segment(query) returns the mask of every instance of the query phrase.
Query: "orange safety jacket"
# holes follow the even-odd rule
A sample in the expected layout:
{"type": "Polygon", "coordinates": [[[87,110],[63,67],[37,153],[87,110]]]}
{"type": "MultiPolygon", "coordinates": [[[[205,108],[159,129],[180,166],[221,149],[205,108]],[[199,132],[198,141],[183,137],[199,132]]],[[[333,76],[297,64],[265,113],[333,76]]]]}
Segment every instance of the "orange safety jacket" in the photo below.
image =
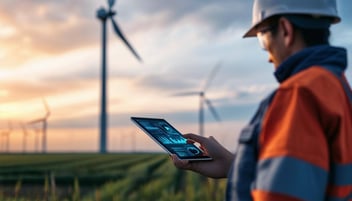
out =
{"type": "Polygon", "coordinates": [[[250,123],[240,134],[238,148],[232,169],[229,176],[226,199],[233,201],[352,201],[352,93],[344,74],[347,64],[346,50],[325,45],[307,48],[291,57],[281,65],[275,73],[280,85],[276,91],[261,103],[258,111],[250,123]]]}

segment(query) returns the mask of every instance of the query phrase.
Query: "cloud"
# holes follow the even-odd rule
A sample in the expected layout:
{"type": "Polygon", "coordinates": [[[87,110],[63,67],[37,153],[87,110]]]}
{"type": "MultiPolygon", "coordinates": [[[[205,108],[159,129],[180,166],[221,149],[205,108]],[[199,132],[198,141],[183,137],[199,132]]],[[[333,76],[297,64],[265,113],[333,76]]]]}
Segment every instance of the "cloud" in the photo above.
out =
{"type": "Polygon", "coordinates": [[[120,21],[129,33],[142,33],[151,32],[157,30],[161,30],[167,33],[167,30],[171,31],[186,27],[183,31],[178,33],[182,35],[186,34],[190,31],[197,30],[200,34],[198,38],[206,40],[212,40],[220,34],[228,31],[240,29],[244,32],[243,27],[246,27],[250,25],[250,18],[251,2],[247,1],[242,2],[227,0],[214,1],[210,0],[198,1],[187,1],[183,0],[179,1],[172,1],[168,0],[167,2],[159,0],[144,1],[136,0],[132,0],[127,2],[120,2],[116,7],[120,21]]]}
{"type": "Polygon", "coordinates": [[[191,80],[180,79],[179,77],[175,76],[172,74],[154,74],[156,75],[151,75],[143,77],[140,78],[135,80],[134,83],[135,87],[143,88],[147,91],[148,91],[152,90],[166,93],[172,91],[174,91],[180,89],[186,89],[193,88],[194,84],[191,80]]]}
{"type": "Polygon", "coordinates": [[[5,67],[15,67],[23,63],[36,57],[41,58],[48,55],[52,55],[84,46],[90,46],[94,44],[93,41],[97,41],[100,32],[94,31],[99,24],[97,20],[93,20],[94,13],[89,17],[86,7],[78,2],[66,1],[11,1],[5,0],[0,2],[0,7],[1,19],[0,24],[4,24],[10,27],[14,27],[12,34],[8,34],[2,45],[7,48],[3,53],[3,59],[0,64],[5,67]]]}
{"type": "MultiPolygon", "coordinates": [[[[183,0],[174,1],[170,0],[131,0],[127,1],[118,1],[114,8],[117,12],[116,18],[125,34],[145,61],[139,64],[121,41],[113,33],[109,24],[109,48],[108,63],[110,90],[110,110],[115,115],[127,114],[129,112],[153,113],[169,112],[178,116],[196,114],[198,99],[171,98],[170,94],[186,91],[200,90],[209,73],[217,62],[222,62],[222,67],[213,81],[208,91],[209,99],[226,114],[228,107],[238,108],[243,107],[252,107],[277,85],[272,73],[275,69],[267,61],[267,53],[260,49],[255,39],[242,40],[242,35],[250,24],[252,1],[214,0],[191,1],[183,0]],[[149,108],[144,105],[155,103],[157,105],[149,108]]],[[[106,1],[75,1],[67,0],[59,1],[37,0],[1,0],[0,5],[0,23],[4,28],[0,33],[2,45],[0,52],[0,63],[2,67],[18,67],[8,78],[1,77],[4,83],[0,89],[2,103],[37,98],[43,95],[48,96],[53,106],[53,112],[61,111],[57,117],[53,114],[52,118],[64,120],[65,116],[64,112],[77,108],[77,115],[66,114],[73,125],[72,118],[84,118],[82,114],[88,114],[93,119],[79,125],[91,124],[98,111],[101,57],[100,40],[101,24],[95,16],[98,6],[106,6],[106,1]]],[[[336,26],[335,40],[338,44],[345,45],[350,49],[350,24],[348,1],[341,0],[343,20],[341,24],[336,26]]],[[[347,77],[352,78],[350,73],[347,77]]]]}
{"type": "MultiPolygon", "coordinates": [[[[5,29],[1,32],[0,37],[6,37],[2,45],[7,48],[0,51],[0,56],[3,58],[0,63],[4,67],[15,67],[35,57],[41,58],[45,56],[60,53],[78,48],[86,46],[95,46],[100,45],[100,37],[101,27],[100,23],[95,16],[96,12],[100,5],[106,6],[106,2],[86,1],[83,3],[79,1],[68,1],[70,0],[57,1],[29,0],[24,2],[16,0],[5,0],[0,2],[1,25],[7,25],[5,29]]],[[[125,2],[118,2],[115,8],[118,12],[117,18],[121,18],[122,29],[130,36],[134,34],[143,33],[152,29],[167,29],[171,27],[176,27],[180,24],[185,23],[191,24],[205,30],[207,35],[213,32],[218,33],[229,28],[233,27],[237,24],[247,20],[243,19],[250,16],[244,13],[244,7],[248,7],[250,3],[240,3],[228,0],[216,1],[171,1],[168,3],[158,0],[143,1],[137,0],[125,2]]],[[[108,27],[111,33],[111,27],[108,23],[108,27]]]]}

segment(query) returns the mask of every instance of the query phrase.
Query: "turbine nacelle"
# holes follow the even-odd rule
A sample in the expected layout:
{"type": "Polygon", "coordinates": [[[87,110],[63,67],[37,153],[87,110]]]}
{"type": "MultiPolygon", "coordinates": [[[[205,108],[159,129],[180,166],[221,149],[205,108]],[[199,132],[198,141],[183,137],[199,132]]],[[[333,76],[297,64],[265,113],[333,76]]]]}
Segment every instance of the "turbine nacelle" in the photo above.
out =
{"type": "Polygon", "coordinates": [[[109,17],[111,17],[117,14],[115,13],[117,12],[110,10],[106,10],[105,8],[101,7],[101,8],[97,10],[97,15],[96,13],[97,18],[104,20],[105,20],[109,17]]]}

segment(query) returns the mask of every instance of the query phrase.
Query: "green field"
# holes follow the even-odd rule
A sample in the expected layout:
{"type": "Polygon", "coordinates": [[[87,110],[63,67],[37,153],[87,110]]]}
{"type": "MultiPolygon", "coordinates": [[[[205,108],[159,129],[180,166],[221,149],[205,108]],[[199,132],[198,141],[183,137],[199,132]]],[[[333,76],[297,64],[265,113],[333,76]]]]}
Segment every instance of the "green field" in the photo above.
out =
{"type": "Polygon", "coordinates": [[[218,180],[208,179],[192,172],[179,170],[174,167],[167,154],[151,153],[130,153],[108,154],[93,154],[86,153],[82,154],[0,154],[0,200],[15,201],[54,200],[61,201],[61,200],[104,201],[209,201],[223,200],[225,189],[225,180],[218,180]]]}

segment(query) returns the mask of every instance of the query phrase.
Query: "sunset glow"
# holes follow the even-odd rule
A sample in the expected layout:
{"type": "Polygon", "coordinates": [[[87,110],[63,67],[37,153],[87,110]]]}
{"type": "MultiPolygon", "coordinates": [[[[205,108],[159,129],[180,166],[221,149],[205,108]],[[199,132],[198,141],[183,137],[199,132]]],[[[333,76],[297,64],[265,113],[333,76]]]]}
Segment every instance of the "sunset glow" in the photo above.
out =
{"type": "MultiPolygon", "coordinates": [[[[207,96],[212,102],[223,120],[218,124],[206,109],[206,135],[213,135],[233,151],[237,134],[250,118],[262,98],[277,86],[273,75],[274,68],[267,61],[267,53],[261,50],[255,39],[242,40],[242,35],[251,23],[251,1],[171,1],[164,5],[157,0],[118,0],[114,8],[117,12],[116,19],[124,33],[144,61],[139,63],[112,30],[111,24],[108,23],[108,71],[109,151],[160,151],[160,148],[138,130],[129,120],[129,116],[153,116],[167,119],[183,132],[198,132],[198,118],[199,96],[179,97],[177,93],[201,90],[211,70],[217,63],[221,62],[221,68],[208,89],[207,96]]],[[[107,2],[93,0],[73,1],[1,0],[0,8],[0,134],[11,129],[9,151],[20,152],[24,151],[35,152],[40,150],[39,145],[35,146],[37,131],[41,126],[28,126],[28,133],[25,137],[21,124],[44,116],[46,112],[42,99],[46,100],[50,109],[48,120],[48,151],[97,151],[99,139],[100,85],[101,55],[101,23],[96,17],[96,12],[100,6],[107,6],[107,2]]],[[[338,1],[342,23],[333,27],[331,41],[333,45],[346,47],[349,52],[349,60],[352,61],[352,16],[350,10],[352,2],[347,0],[338,1]]],[[[0,135],[1,152],[5,151],[6,135],[0,135]]],[[[347,78],[351,83],[352,79],[351,67],[347,72],[347,78]]]]}

